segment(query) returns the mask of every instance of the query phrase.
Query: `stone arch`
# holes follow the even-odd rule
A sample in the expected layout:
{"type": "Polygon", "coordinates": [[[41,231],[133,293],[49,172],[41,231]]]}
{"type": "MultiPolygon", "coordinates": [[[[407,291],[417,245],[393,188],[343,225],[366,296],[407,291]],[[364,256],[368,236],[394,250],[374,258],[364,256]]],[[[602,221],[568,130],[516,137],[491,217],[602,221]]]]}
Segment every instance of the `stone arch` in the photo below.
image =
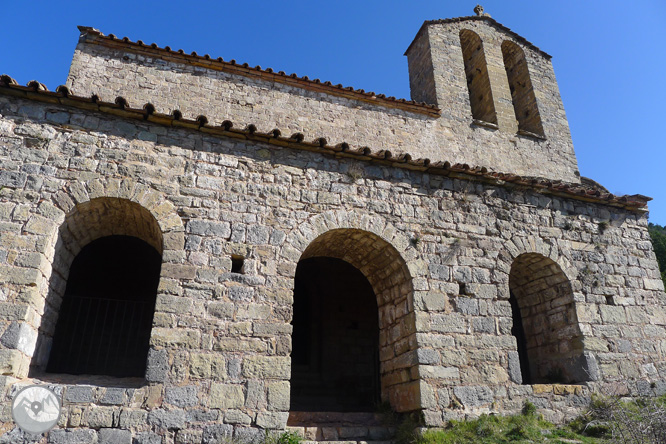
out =
{"type": "Polygon", "coordinates": [[[498,123],[492,92],[487,64],[482,41],[478,34],[468,29],[462,29],[459,34],[460,42],[464,61],[465,71],[473,119],[496,124],[498,123]]]}
{"type": "Polygon", "coordinates": [[[140,239],[152,247],[163,258],[180,245],[178,239],[183,237],[184,227],[172,204],[162,194],[148,186],[129,179],[102,178],[86,182],[73,182],[53,195],[52,219],[55,227],[49,237],[46,256],[49,261],[48,288],[42,291],[43,310],[35,321],[38,331],[37,343],[30,364],[30,373],[38,375],[44,372],[48,361],[54,331],[67,282],[70,267],[77,254],[90,242],[112,235],[127,236],[140,239]]]}
{"type": "Polygon", "coordinates": [[[410,245],[409,238],[378,216],[355,212],[331,211],[316,216],[300,226],[289,234],[280,255],[295,265],[301,260],[316,257],[329,257],[343,260],[359,270],[368,280],[377,299],[380,336],[379,342],[381,391],[381,400],[390,402],[394,410],[404,412],[419,409],[421,400],[418,376],[416,329],[414,306],[414,280],[423,277],[425,267],[421,266],[417,251],[410,245]]]}
{"type": "Polygon", "coordinates": [[[541,383],[576,383],[595,379],[597,365],[594,357],[584,350],[583,335],[577,318],[575,288],[578,284],[576,270],[565,257],[560,255],[557,246],[549,244],[538,238],[518,238],[508,243],[506,250],[500,254],[501,269],[506,272],[506,282],[499,294],[510,301],[512,310],[512,334],[516,338],[519,363],[521,368],[520,377],[512,379],[526,384],[541,383]]]}
{"type": "Polygon", "coordinates": [[[518,129],[521,131],[544,137],[544,132],[535,94],[524,52],[516,43],[507,40],[502,43],[501,47],[503,59],[513,103],[516,118],[518,122],[518,129]]]}

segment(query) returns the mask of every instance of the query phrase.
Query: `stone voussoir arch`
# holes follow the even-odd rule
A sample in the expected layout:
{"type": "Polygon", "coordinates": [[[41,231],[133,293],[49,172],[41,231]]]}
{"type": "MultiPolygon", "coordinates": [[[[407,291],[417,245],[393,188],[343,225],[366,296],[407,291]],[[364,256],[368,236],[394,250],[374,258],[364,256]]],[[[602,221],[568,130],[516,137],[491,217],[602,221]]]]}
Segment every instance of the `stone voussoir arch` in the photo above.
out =
{"type": "Polygon", "coordinates": [[[88,181],[72,181],[53,195],[53,204],[63,212],[61,220],[57,221],[59,224],[63,222],[66,215],[74,209],[76,205],[85,203],[97,198],[115,198],[128,200],[145,208],[156,220],[163,234],[172,231],[184,231],[184,226],[181,219],[177,214],[175,206],[167,200],[165,195],[148,185],[129,178],[109,178],[104,177],[88,181]]]}
{"type": "MultiPolygon", "coordinates": [[[[141,238],[156,249],[162,257],[166,251],[182,248],[184,225],[174,206],[165,195],[147,184],[128,178],[108,178],[104,177],[86,181],[71,181],[52,195],[51,202],[52,207],[48,214],[52,226],[47,237],[46,259],[49,263],[49,274],[43,277],[49,284],[39,285],[40,300],[38,314],[34,321],[34,326],[39,332],[39,339],[30,367],[44,368],[48,355],[49,344],[64,292],[71,263],[83,246],[96,239],[111,234],[124,234],[141,238]],[[122,220],[123,212],[131,208],[140,216],[136,220],[142,219],[143,227],[118,231],[113,228],[114,224],[122,220]],[[91,215],[90,208],[99,210],[107,207],[114,216],[111,220],[95,220],[91,215]],[[71,224],[81,220],[85,223],[76,232],[76,236],[72,237],[71,224]],[[105,230],[98,228],[106,224],[105,230]],[[145,235],[153,232],[152,236],[145,235]]],[[[160,279],[165,277],[165,269],[163,265],[160,279]]],[[[134,222],[129,221],[128,228],[134,222]]]]}
{"type": "Polygon", "coordinates": [[[498,269],[506,272],[508,284],[508,275],[512,265],[516,258],[523,254],[533,253],[538,254],[550,259],[558,265],[564,274],[571,283],[575,282],[578,278],[578,270],[562,252],[561,247],[555,244],[547,243],[543,239],[532,236],[517,236],[506,243],[500,253],[498,260],[498,269]]]}
{"type": "Polygon", "coordinates": [[[362,211],[332,210],[313,216],[290,231],[287,235],[284,244],[278,254],[281,259],[297,262],[308,247],[317,238],[328,231],[340,229],[353,229],[365,231],[374,234],[392,246],[404,261],[409,270],[411,279],[425,278],[427,267],[422,266],[422,260],[417,250],[411,246],[410,237],[380,216],[362,211]]]}
{"type": "Polygon", "coordinates": [[[420,254],[407,235],[382,217],[359,210],[331,210],[311,217],[287,234],[284,244],[278,253],[281,259],[295,266],[285,268],[290,270],[287,278],[293,282],[297,265],[300,260],[313,257],[333,257],[346,261],[363,273],[372,287],[377,299],[379,319],[381,396],[383,401],[388,401],[396,411],[406,412],[421,409],[420,382],[417,376],[418,372],[414,299],[418,297],[416,289],[424,286],[416,283],[427,279],[426,275],[427,267],[420,254]],[[409,374],[413,376],[406,380],[398,378],[399,374],[409,374]]]}

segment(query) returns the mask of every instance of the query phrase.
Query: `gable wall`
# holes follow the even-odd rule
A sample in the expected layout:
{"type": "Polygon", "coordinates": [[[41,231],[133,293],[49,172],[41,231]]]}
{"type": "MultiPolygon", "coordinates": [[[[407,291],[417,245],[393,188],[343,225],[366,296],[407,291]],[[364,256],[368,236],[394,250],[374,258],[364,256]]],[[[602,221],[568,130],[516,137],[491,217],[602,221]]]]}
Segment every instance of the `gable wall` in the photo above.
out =
{"type": "MultiPolygon", "coordinates": [[[[409,153],[412,157],[482,166],[495,171],[564,180],[575,183],[580,182],[577,164],[563,108],[550,62],[541,56],[528,58],[545,126],[546,140],[517,135],[510,94],[507,86],[503,106],[502,122],[513,122],[513,127],[497,130],[474,125],[467,91],[459,37],[459,25],[453,27],[431,26],[421,39],[431,39],[417,45],[429,53],[416,56],[410,52],[410,71],[417,79],[411,81],[412,96],[419,100],[433,96],[443,113],[439,118],[302,89],[294,86],[166,60],[157,52],[151,56],[136,53],[137,49],[129,45],[123,49],[104,47],[102,37],[83,35],[75,52],[67,83],[74,94],[85,96],[98,95],[102,100],[113,102],[118,95],[127,99],[131,106],[139,108],[150,101],[158,112],[169,114],[178,108],[190,120],[205,114],[211,123],[218,125],[227,119],[242,128],[250,124],[265,132],[278,128],[285,136],[301,131],[309,141],[323,136],[332,144],[347,142],[353,147],[368,146],[375,150],[389,150],[394,154],[409,153]],[[418,94],[424,81],[437,89],[433,94],[418,94]],[[414,64],[425,64],[415,69],[414,64]]],[[[490,68],[498,79],[506,78],[499,45],[506,35],[485,24],[474,22],[468,25],[483,36],[490,68]]]]}

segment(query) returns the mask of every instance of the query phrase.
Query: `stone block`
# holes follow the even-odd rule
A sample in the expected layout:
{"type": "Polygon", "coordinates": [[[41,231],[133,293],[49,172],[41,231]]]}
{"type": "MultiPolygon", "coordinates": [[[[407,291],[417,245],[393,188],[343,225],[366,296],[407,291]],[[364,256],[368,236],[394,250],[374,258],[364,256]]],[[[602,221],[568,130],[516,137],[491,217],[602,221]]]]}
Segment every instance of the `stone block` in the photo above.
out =
{"type": "Polygon", "coordinates": [[[518,352],[514,351],[510,351],[508,354],[508,371],[509,377],[511,381],[517,384],[522,384],[523,381],[522,374],[518,352]]]}
{"type": "Polygon", "coordinates": [[[479,314],[479,302],[477,299],[468,297],[459,297],[454,299],[456,310],[460,313],[467,315],[478,316],[479,314]]]}
{"type": "Polygon", "coordinates": [[[192,299],[185,297],[174,296],[163,294],[158,294],[156,299],[155,310],[156,312],[173,313],[181,314],[186,313],[190,313],[192,310],[193,303],[192,299]]]}
{"type": "Polygon", "coordinates": [[[445,309],[446,305],[446,295],[442,293],[433,291],[423,292],[422,291],[421,296],[425,310],[430,311],[440,311],[445,309]]]}
{"type": "Polygon", "coordinates": [[[105,428],[101,428],[98,433],[98,444],[132,444],[132,433],[128,430],[113,429],[105,428]]]}
{"type": "Polygon", "coordinates": [[[106,427],[114,427],[114,417],[116,412],[117,411],[110,407],[91,407],[84,410],[82,421],[82,425],[95,429],[106,427]]]}
{"type": "Polygon", "coordinates": [[[280,381],[278,382],[273,382],[268,384],[268,410],[275,411],[289,411],[290,403],[290,383],[287,381],[280,381]]]}
{"type": "Polygon", "coordinates": [[[231,235],[231,226],[229,222],[215,222],[197,219],[188,221],[187,228],[188,232],[196,235],[218,237],[228,239],[231,235]]]}
{"type": "Polygon", "coordinates": [[[488,386],[456,386],[453,390],[455,396],[462,404],[466,408],[471,408],[480,407],[492,403],[494,400],[493,392],[488,386]]]}
{"type": "Polygon", "coordinates": [[[106,390],[100,401],[101,404],[112,405],[121,405],[125,403],[126,399],[126,390],[122,388],[111,387],[106,389],[106,390]]]}
{"type": "Polygon", "coordinates": [[[198,387],[193,385],[188,386],[178,387],[167,387],[165,390],[165,401],[168,403],[178,407],[190,407],[198,404],[198,387]]]}
{"type": "Polygon", "coordinates": [[[253,299],[255,291],[254,288],[236,285],[228,288],[228,296],[232,301],[237,302],[247,302],[253,299]]]}
{"type": "Polygon", "coordinates": [[[242,386],[238,385],[233,385],[221,383],[212,383],[210,395],[208,398],[208,405],[210,408],[233,409],[237,409],[243,407],[245,403],[245,397],[242,386]]]}
{"type": "Polygon", "coordinates": [[[134,428],[146,424],[147,417],[148,413],[144,410],[140,410],[124,408],[120,411],[119,418],[119,427],[125,429],[134,428]]]}
{"type": "Polygon", "coordinates": [[[73,430],[53,430],[48,433],[48,444],[94,444],[98,443],[98,437],[96,431],[89,429],[77,429],[73,430]]]}
{"type": "Polygon", "coordinates": [[[208,314],[214,317],[224,319],[231,319],[235,312],[236,307],[235,304],[228,302],[211,302],[208,306],[208,314]]]}
{"type": "Polygon", "coordinates": [[[222,380],[226,379],[226,364],[224,356],[219,353],[192,353],[190,356],[190,375],[195,378],[200,378],[218,380],[222,380]]]}
{"type": "Polygon", "coordinates": [[[539,394],[552,393],[553,391],[553,385],[551,384],[534,384],[532,385],[533,393],[535,394],[539,394]]]}
{"type": "Polygon", "coordinates": [[[188,423],[197,422],[212,423],[216,422],[220,416],[220,412],[217,410],[210,410],[206,408],[194,408],[186,411],[186,419],[188,423]]]}
{"type": "Polygon", "coordinates": [[[65,390],[65,394],[64,398],[65,402],[74,403],[93,403],[94,389],[90,386],[79,385],[77,386],[67,386],[65,390]]]}
{"type": "Polygon", "coordinates": [[[201,332],[198,330],[185,329],[179,328],[153,328],[150,343],[152,346],[161,347],[188,348],[198,348],[201,340],[201,332]]]}
{"type": "Polygon", "coordinates": [[[420,348],[416,350],[418,362],[420,364],[440,364],[440,354],[437,350],[433,349],[425,348],[420,348]]]}
{"type": "Polygon", "coordinates": [[[159,350],[150,347],[148,355],[146,373],[146,380],[150,382],[164,382],[167,378],[169,367],[167,350],[163,349],[159,350]]]}
{"type": "Polygon", "coordinates": [[[16,349],[29,356],[32,356],[35,348],[38,333],[25,322],[21,322],[13,321],[0,338],[0,343],[4,346],[11,349],[16,349]]]}
{"type": "Polygon", "coordinates": [[[472,320],[472,327],[475,333],[479,333],[496,334],[496,328],[495,319],[492,317],[477,317],[472,320]]]}
{"type": "Polygon", "coordinates": [[[238,442],[253,444],[260,444],[265,442],[267,434],[265,430],[259,429],[255,427],[239,427],[237,426],[234,431],[234,439],[240,441],[238,442]]]}
{"type": "Polygon", "coordinates": [[[257,411],[258,410],[266,408],[266,393],[264,381],[252,380],[247,381],[247,392],[246,396],[245,405],[246,409],[257,411]]]}
{"type": "Polygon", "coordinates": [[[266,429],[279,430],[283,430],[286,426],[287,421],[289,414],[288,412],[259,412],[257,415],[256,424],[260,427],[266,429]]]}
{"type": "Polygon", "coordinates": [[[627,319],[624,307],[618,306],[611,306],[601,305],[599,308],[601,316],[604,323],[609,323],[613,324],[620,323],[626,323],[627,319]]]}
{"type": "Polygon", "coordinates": [[[203,430],[180,430],[176,432],[175,440],[175,444],[185,444],[200,443],[202,439],[203,435],[203,430]]]}
{"type": "Polygon", "coordinates": [[[248,378],[265,379],[279,379],[288,380],[291,374],[290,358],[278,356],[248,356],[243,360],[242,375],[248,378]]]}
{"type": "Polygon", "coordinates": [[[445,281],[449,281],[451,273],[451,267],[447,265],[433,264],[429,264],[428,269],[429,267],[430,276],[434,279],[445,281]]]}
{"type": "Polygon", "coordinates": [[[156,409],[149,412],[147,419],[147,423],[152,426],[170,430],[176,430],[184,428],[185,420],[185,412],[179,409],[173,410],[168,410],[159,408],[161,409],[156,409]]]}
{"type": "Polygon", "coordinates": [[[19,172],[4,170],[0,171],[0,187],[17,188],[22,188],[26,184],[27,178],[27,174],[19,172]]]}
{"type": "Polygon", "coordinates": [[[228,352],[264,352],[268,349],[266,343],[259,339],[251,338],[247,339],[235,338],[219,338],[214,343],[213,348],[215,351],[228,352]]]}
{"type": "Polygon", "coordinates": [[[161,273],[162,277],[166,278],[188,280],[193,280],[196,276],[196,267],[192,265],[176,264],[170,263],[166,263],[162,265],[161,273]]]}
{"type": "MultiPolygon", "coordinates": [[[[492,284],[472,283],[467,283],[465,286],[465,292],[467,295],[476,297],[482,299],[495,299],[497,296],[497,285],[492,284]]],[[[488,279],[487,278],[484,274],[484,279],[488,279]]]]}
{"type": "Polygon", "coordinates": [[[237,424],[250,425],[252,421],[252,417],[244,412],[240,410],[228,409],[224,414],[224,422],[228,424],[237,424]]]}
{"type": "Polygon", "coordinates": [[[450,367],[430,365],[423,365],[419,366],[419,375],[424,378],[445,379],[456,379],[460,377],[460,373],[458,368],[454,367],[450,367]]]}
{"type": "Polygon", "coordinates": [[[134,438],[134,444],[162,444],[162,437],[156,433],[150,432],[138,432],[134,438]]]}
{"type": "Polygon", "coordinates": [[[234,427],[228,424],[216,424],[212,425],[205,426],[203,431],[201,444],[225,444],[229,442],[233,435],[234,427]]]}
{"type": "Polygon", "coordinates": [[[419,409],[421,408],[421,393],[420,395],[421,385],[420,381],[413,381],[408,383],[392,386],[388,388],[389,399],[391,407],[397,412],[407,412],[419,409]]]}

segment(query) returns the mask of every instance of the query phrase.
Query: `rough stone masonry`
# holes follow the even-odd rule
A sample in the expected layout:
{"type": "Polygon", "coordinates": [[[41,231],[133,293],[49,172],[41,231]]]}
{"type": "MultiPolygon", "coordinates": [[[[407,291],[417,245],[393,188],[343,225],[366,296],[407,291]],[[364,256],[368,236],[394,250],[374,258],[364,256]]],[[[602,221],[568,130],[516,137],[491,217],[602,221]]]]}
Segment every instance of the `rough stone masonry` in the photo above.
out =
{"type": "Polygon", "coordinates": [[[442,426],[450,419],[489,412],[513,413],[528,399],[550,420],[562,421],[578,413],[593,392],[635,395],[666,393],[666,297],[647,230],[646,196],[615,196],[579,175],[568,126],[549,55],[486,15],[425,22],[407,51],[413,102],[341,86],[118,38],[83,26],[67,83],[52,93],[36,81],[21,87],[7,75],[0,78],[0,364],[2,387],[0,442],[99,443],[217,443],[233,437],[248,442],[295,425],[312,440],[388,440],[372,426],[349,431],[320,427],[316,416],[323,411],[343,416],[370,412],[382,403],[401,413],[418,412],[425,426],[442,426]],[[12,396],[29,384],[46,384],[62,398],[62,419],[47,437],[29,437],[12,423],[12,396]],[[329,371],[332,361],[355,368],[329,371]],[[157,268],[145,265],[156,256],[157,268]]]}

